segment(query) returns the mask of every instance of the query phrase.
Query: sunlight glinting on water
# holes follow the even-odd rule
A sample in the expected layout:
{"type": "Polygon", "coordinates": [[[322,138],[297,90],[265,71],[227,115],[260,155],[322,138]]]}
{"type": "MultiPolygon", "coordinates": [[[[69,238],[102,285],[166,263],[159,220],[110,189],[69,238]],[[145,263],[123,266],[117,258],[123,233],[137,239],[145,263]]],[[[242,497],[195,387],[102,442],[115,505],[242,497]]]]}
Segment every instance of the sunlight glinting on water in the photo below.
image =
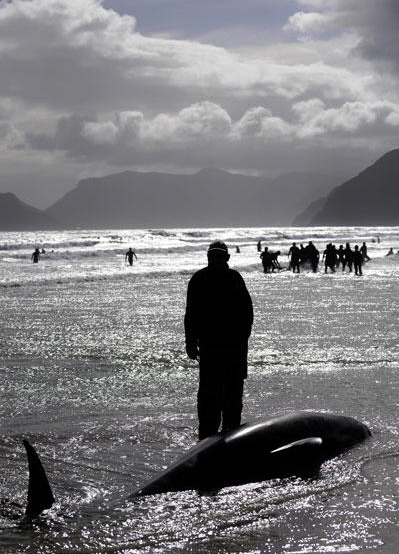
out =
{"type": "Polygon", "coordinates": [[[57,503],[32,528],[22,528],[13,521],[0,516],[1,547],[11,554],[33,551],[44,554],[81,552],[166,553],[284,553],[376,551],[393,538],[397,511],[392,483],[398,478],[397,377],[399,349],[397,331],[399,256],[385,257],[388,247],[399,247],[399,228],[327,229],[250,229],[123,231],[81,231],[35,234],[0,234],[1,342],[3,357],[0,364],[2,400],[0,450],[1,498],[14,500],[13,512],[22,514],[26,500],[26,462],[21,440],[26,437],[37,446],[53,487],[57,503]],[[183,324],[186,288],[192,272],[206,264],[206,246],[217,236],[228,241],[231,253],[230,266],[240,269],[254,302],[255,318],[249,353],[249,376],[245,384],[243,420],[248,421],[296,410],[329,411],[358,418],[373,430],[373,439],[324,464],[318,477],[279,479],[224,489],[204,496],[192,491],[154,496],[127,502],[126,497],[197,442],[196,396],[199,370],[185,355],[183,324]],[[361,279],[341,270],[333,274],[285,271],[263,275],[255,243],[260,240],[272,249],[280,249],[284,267],[290,243],[313,240],[320,249],[331,240],[337,243],[368,241],[370,258],[361,279]],[[132,268],[125,266],[124,254],[131,245],[139,256],[132,268]],[[37,266],[29,261],[35,245],[47,250],[37,266]]]}

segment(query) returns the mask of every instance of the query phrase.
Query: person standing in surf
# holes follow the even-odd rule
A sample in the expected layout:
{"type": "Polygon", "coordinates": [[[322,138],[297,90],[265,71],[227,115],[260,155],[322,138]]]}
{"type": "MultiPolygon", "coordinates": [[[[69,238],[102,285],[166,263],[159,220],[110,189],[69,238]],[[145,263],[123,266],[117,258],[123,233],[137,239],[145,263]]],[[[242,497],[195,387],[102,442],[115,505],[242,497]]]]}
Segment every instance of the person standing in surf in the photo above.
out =
{"type": "Polygon", "coordinates": [[[248,343],[253,321],[253,313],[252,300],[241,275],[236,271],[229,268],[228,261],[230,257],[225,243],[217,240],[209,246],[207,254],[208,266],[196,272],[189,281],[187,292],[187,303],[184,321],[187,356],[194,361],[199,357],[199,386],[197,400],[200,440],[217,433],[221,423],[223,432],[239,427],[241,421],[242,403],[244,380],[247,376],[247,359],[248,343]]]}
{"type": "Polygon", "coordinates": [[[36,248],[32,254],[31,257],[32,262],[34,263],[38,263],[40,258],[40,253],[39,248],[36,248]]]}
{"type": "Polygon", "coordinates": [[[350,246],[350,243],[346,243],[345,252],[345,258],[343,266],[343,271],[344,271],[347,264],[350,273],[351,271],[352,273],[353,259],[353,252],[350,246]]]}
{"type": "Polygon", "coordinates": [[[135,257],[137,261],[137,257],[135,253],[132,249],[131,246],[128,251],[125,255],[125,261],[128,260],[129,265],[132,266],[133,264],[133,257],[135,257]]]}
{"type": "Polygon", "coordinates": [[[260,255],[264,273],[269,273],[271,268],[272,268],[272,261],[271,254],[268,249],[268,247],[264,247],[264,250],[260,255]]]}
{"type": "Polygon", "coordinates": [[[300,268],[301,252],[299,248],[297,246],[295,242],[294,242],[290,248],[288,253],[288,257],[290,260],[290,266],[292,269],[294,274],[296,272],[300,274],[300,268]]]}
{"type": "Polygon", "coordinates": [[[362,276],[362,266],[364,259],[361,250],[360,250],[358,245],[355,245],[355,248],[353,254],[353,262],[355,273],[355,275],[362,276]]]}
{"type": "Polygon", "coordinates": [[[326,248],[323,254],[323,258],[322,258],[325,262],[325,273],[327,273],[327,269],[329,268],[332,272],[335,272],[337,264],[337,255],[335,246],[331,243],[330,243],[326,245],[326,248]]]}
{"type": "Polygon", "coordinates": [[[368,255],[368,249],[366,243],[367,242],[363,242],[361,248],[360,246],[360,251],[362,255],[363,261],[364,262],[366,262],[370,260],[370,258],[368,255]]]}

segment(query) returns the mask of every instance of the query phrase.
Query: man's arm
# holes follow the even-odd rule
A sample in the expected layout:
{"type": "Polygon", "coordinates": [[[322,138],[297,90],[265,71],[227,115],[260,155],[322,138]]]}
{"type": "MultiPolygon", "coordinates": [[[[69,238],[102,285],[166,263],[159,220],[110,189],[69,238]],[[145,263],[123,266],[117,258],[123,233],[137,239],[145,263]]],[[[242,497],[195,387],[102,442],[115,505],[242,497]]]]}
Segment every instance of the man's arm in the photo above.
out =
{"type": "Polygon", "coordinates": [[[247,336],[249,337],[251,334],[254,316],[253,311],[253,305],[251,297],[245,285],[245,292],[247,307],[247,317],[248,331],[247,336]]]}
{"type": "Polygon", "coordinates": [[[196,308],[196,299],[195,286],[192,278],[188,284],[186,310],[184,320],[186,351],[189,358],[194,360],[197,359],[199,353],[198,346],[197,320],[198,316],[196,308]]]}
{"type": "Polygon", "coordinates": [[[251,335],[251,331],[253,323],[253,306],[251,297],[247,288],[244,280],[241,275],[237,272],[239,280],[240,288],[240,305],[242,328],[247,338],[251,335]]]}

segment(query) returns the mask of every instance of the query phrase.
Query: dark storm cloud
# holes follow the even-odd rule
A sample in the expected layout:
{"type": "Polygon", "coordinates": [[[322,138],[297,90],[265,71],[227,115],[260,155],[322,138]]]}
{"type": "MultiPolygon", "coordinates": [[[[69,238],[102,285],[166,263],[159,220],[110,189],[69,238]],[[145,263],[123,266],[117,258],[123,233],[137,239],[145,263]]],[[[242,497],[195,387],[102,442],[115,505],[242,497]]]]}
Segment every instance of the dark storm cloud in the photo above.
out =
{"type": "Polygon", "coordinates": [[[342,32],[347,31],[355,33],[358,39],[354,52],[370,60],[380,62],[387,62],[399,69],[399,42],[397,37],[399,21],[399,2],[395,0],[297,0],[298,4],[307,10],[298,12],[290,17],[288,27],[303,33],[316,33],[328,31],[342,32]]]}
{"type": "Polygon", "coordinates": [[[69,116],[61,117],[58,122],[56,131],[53,136],[44,134],[28,133],[26,135],[27,144],[32,148],[38,150],[51,151],[60,150],[65,151],[69,155],[78,158],[84,158],[88,156],[102,155],[100,153],[96,154],[90,142],[86,140],[82,134],[84,126],[87,122],[94,121],[90,118],[76,114],[69,116]]]}
{"type": "Polygon", "coordinates": [[[388,62],[396,68],[397,75],[399,72],[399,42],[398,38],[399,18],[399,2],[396,0],[383,0],[375,4],[374,9],[370,14],[369,19],[365,21],[364,29],[361,29],[362,33],[362,37],[358,49],[363,56],[371,60],[388,62]]]}

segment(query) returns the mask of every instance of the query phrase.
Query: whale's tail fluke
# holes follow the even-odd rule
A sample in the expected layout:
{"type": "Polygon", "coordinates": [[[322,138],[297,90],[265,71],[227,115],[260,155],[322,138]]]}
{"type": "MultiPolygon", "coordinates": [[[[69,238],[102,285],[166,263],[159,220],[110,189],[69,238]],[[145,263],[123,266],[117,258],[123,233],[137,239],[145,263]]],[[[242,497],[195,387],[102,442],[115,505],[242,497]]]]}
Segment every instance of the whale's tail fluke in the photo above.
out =
{"type": "Polygon", "coordinates": [[[51,507],[55,500],[43,466],[37,453],[35,450],[27,440],[22,440],[27,453],[29,468],[29,480],[27,506],[25,514],[25,518],[30,519],[37,517],[42,511],[51,507]]]}

